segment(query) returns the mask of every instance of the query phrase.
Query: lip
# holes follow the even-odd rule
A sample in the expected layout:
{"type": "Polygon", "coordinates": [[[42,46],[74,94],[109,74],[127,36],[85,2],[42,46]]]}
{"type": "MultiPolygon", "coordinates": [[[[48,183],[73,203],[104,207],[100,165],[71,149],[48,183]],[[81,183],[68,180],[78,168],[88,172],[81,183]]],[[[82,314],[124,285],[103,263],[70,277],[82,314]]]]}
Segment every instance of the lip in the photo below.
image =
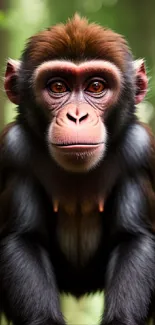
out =
{"type": "Polygon", "coordinates": [[[85,144],[81,143],[75,144],[53,144],[53,149],[54,149],[64,154],[70,155],[74,155],[79,157],[83,155],[93,154],[96,150],[100,150],[102,146],[103,148],[104,143],[103,142],[99,143],[91,144],[89,143],[85,144]]]}
{"type": "Polygon", "coordinates": [[[53,146],[60,148],[94,148],[99,146],[103,144],[104,144],[104,142],[100,142],[98,143],[72,143],[56,144],[52,143],[53,146]]]}

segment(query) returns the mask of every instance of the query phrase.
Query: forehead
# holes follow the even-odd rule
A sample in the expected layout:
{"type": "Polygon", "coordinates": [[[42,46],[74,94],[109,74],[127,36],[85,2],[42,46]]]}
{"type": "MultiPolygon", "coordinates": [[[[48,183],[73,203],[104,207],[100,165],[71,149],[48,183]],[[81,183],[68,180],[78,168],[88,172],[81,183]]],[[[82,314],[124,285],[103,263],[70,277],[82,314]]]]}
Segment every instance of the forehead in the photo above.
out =
{"type": "Polygon", "coordinates": [[[22,58],[29,68],[34,68],[32,67],[37,66],[43,62],[53,60],[66,60],[71,61],[75,63],[84,62],[87,60],[106,60],[114,63],[122,70],[124,70],[125,61],[130,54],[130,52],[124,38],[110,30],[106,29],[94,24],[90,24],[84,19],[77,17],[76,16],[65,25],[57,25],[34,36],[30,38],[28,42],[22,58]]]}

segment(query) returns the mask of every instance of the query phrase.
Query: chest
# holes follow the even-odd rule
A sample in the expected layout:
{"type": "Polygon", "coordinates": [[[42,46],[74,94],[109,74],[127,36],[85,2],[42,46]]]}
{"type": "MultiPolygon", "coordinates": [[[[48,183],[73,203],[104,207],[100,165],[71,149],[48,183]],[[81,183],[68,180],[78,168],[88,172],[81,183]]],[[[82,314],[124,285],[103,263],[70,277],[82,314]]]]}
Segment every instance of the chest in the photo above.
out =
{"type": "Polygon", "coordinates": [[[103,233],[102,230],[103,204],[103,202],[95,203],[90,200],[86,200],[78,203],[75,201],[58,203],[56,201],[54,206],[57,213],[56,234],[57,241],[60,248],[63,253],[70,263],[76,266],[84,266],[96,252],[100,244],[103,233]]]}

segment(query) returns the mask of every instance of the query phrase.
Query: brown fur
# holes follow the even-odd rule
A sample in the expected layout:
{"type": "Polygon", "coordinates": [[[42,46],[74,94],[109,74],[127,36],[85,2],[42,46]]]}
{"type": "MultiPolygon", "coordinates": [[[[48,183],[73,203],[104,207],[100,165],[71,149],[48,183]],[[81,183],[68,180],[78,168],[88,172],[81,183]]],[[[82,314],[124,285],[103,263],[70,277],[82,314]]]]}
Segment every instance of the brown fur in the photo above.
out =
{"type": "Polygon", "coordinates": [[[37,65],[45,61],[55,59],[70,59],[75,62],[83,61],[86,59],[101,59],[108,60],[115,63],[121,70],[124,70],[124,65],[126,61],[127,55],[130,51],[128,47],[126,42],[122,36],[110,30],[97,25],[93,23],[89,23],[85,18],[80,18],[77,14],[65,24],[59,24],[44,31],[34,36],[29,39],[27,45],[24,55],[29,60],[29,64],[37,65]]]}

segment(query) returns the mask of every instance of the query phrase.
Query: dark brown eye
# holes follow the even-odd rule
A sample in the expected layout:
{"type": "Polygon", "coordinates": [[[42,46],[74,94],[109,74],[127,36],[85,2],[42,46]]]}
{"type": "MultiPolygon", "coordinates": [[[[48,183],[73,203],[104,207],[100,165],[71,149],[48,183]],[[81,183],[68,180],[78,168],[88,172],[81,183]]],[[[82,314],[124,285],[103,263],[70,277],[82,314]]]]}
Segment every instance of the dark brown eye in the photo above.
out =
{"type": "Polygon", "coordinates": [[[97,80],[95,80],[91,82],[86,89],[86,91],[93,93],[101,93],[105,88],[105,83],[101,81],[97,80]]]}
{"type": "Polygon", "coordinates": [[[48,88],[51,92],[56,93],[63,93],[67,91],[68,89],[66,85],[63,81],[52,81],[54,82],[49,82],[48,84],[48,88]]]}

